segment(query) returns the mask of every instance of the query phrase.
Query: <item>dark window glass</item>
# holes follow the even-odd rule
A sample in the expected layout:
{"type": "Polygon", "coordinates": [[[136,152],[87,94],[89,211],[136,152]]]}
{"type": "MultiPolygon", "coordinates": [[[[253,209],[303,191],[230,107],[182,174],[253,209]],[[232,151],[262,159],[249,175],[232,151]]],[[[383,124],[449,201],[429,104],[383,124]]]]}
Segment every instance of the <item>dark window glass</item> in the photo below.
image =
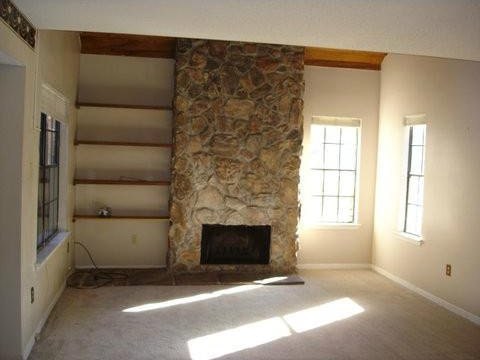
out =
{"type": "Polygon", "coordinates": [[[58,231],[59,177],[59,157],[60,135],[60,123],[43,113],[41,115],[41,127],[39,147],[39,175],[38,200],[37,239],[37,251],[44,247],[53,238],[58,231]]]}

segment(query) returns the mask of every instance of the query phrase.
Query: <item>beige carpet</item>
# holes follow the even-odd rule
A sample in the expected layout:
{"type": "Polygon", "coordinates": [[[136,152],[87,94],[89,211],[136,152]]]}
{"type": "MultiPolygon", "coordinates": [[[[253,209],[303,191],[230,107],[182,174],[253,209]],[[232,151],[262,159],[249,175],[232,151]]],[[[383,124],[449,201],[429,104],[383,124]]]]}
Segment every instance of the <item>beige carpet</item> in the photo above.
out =
{"type": "Polygon", "coordinates": [[[217,359],[425,359],[480,359],[480,327],[438,306],[371,271],[301,271],[305,285],[287,286],[266,286],[250,285],[228,286],[213,285],[203,286],[154,286],[108,287],[92,290],[67,289],[54,309],[29,359],[217,359]]]}

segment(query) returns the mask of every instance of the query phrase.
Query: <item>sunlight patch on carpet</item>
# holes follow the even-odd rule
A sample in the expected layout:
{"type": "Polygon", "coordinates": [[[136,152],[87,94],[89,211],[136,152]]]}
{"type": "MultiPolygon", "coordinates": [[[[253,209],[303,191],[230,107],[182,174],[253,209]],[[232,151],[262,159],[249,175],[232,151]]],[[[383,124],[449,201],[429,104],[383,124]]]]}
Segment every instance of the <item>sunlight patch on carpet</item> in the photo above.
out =
{"type": "Polygon", "coordinates": [[[243,285],[239,286],[220,290],[209,293],[204,293],[182,298],[174,299],[161,302],[150,303],[128,308],[123,310],[123,312],[131,313],[135,313],[154,310],[160,309],[202,301],[211,299],[226,295],[230,295],[252,290],[257,289],[261,287],[261,285],[243,285]]]}
{"type": "Polygon", "coordinates": [[[190,354],[192,360],[206,360],[215,359],[225,355],[233,353],[260,345],[265,344],[284,337],[291,335],[289,328],[279,317],[269,319],[260,321],[201,337],[196,338],[188,341],[188,346],[190,354]]]}
{"type": "Polygon", "coordinates": [[[349,298],[343,298],[331,302],[307,309],[303,310],[283,316],[283,318],[286,322],[296,333],[300,333],[320,327],[341,320],[354,316],[364,311],[362,307],[349,298]]]}
{"type": "Polygon", "coordinates": [[[190,354],[192,360],[209,360],[216,359],[223,356],[271,342],[292,335],[291,329],[298,334],[324,326],[338,321],[343,320],[364,312],[364,309],[350,298],[342,298],[324,304],[285,315],[282,317],[274,317],[266,320],[255,322],[231,329],[200,337],[195,338],[188,341],[188,346],[190,354]]]}

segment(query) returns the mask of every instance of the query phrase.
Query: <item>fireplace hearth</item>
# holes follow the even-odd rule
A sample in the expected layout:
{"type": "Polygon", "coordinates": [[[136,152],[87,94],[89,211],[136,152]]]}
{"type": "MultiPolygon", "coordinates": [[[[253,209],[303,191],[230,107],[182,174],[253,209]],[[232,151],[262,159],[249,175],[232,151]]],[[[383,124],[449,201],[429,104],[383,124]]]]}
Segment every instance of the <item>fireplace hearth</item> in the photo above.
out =
{"type": "Polygon", "coordinates": [[[270,259],[270,245],[271,227],[267,225],[257,225],[253,226],[241,225],[232,225],[204,224],[202,227],[201,250],[201,264],[268,264],[270,259]]]}

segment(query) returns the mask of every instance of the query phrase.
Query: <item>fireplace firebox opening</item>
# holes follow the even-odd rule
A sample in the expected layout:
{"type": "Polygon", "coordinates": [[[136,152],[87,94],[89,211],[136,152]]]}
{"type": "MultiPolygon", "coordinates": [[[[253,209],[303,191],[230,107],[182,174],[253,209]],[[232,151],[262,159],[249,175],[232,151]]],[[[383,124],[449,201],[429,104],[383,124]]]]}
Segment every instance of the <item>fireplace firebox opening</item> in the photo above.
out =
{"type": "Polygon", "coordinates": [[[205,224],[202,226],[201,249],[201,264],[269,264],[270,258],[270,249],[271,229],[271,225],[256,225],[252,226],[244,225],[233,225],[205,224]]]}

